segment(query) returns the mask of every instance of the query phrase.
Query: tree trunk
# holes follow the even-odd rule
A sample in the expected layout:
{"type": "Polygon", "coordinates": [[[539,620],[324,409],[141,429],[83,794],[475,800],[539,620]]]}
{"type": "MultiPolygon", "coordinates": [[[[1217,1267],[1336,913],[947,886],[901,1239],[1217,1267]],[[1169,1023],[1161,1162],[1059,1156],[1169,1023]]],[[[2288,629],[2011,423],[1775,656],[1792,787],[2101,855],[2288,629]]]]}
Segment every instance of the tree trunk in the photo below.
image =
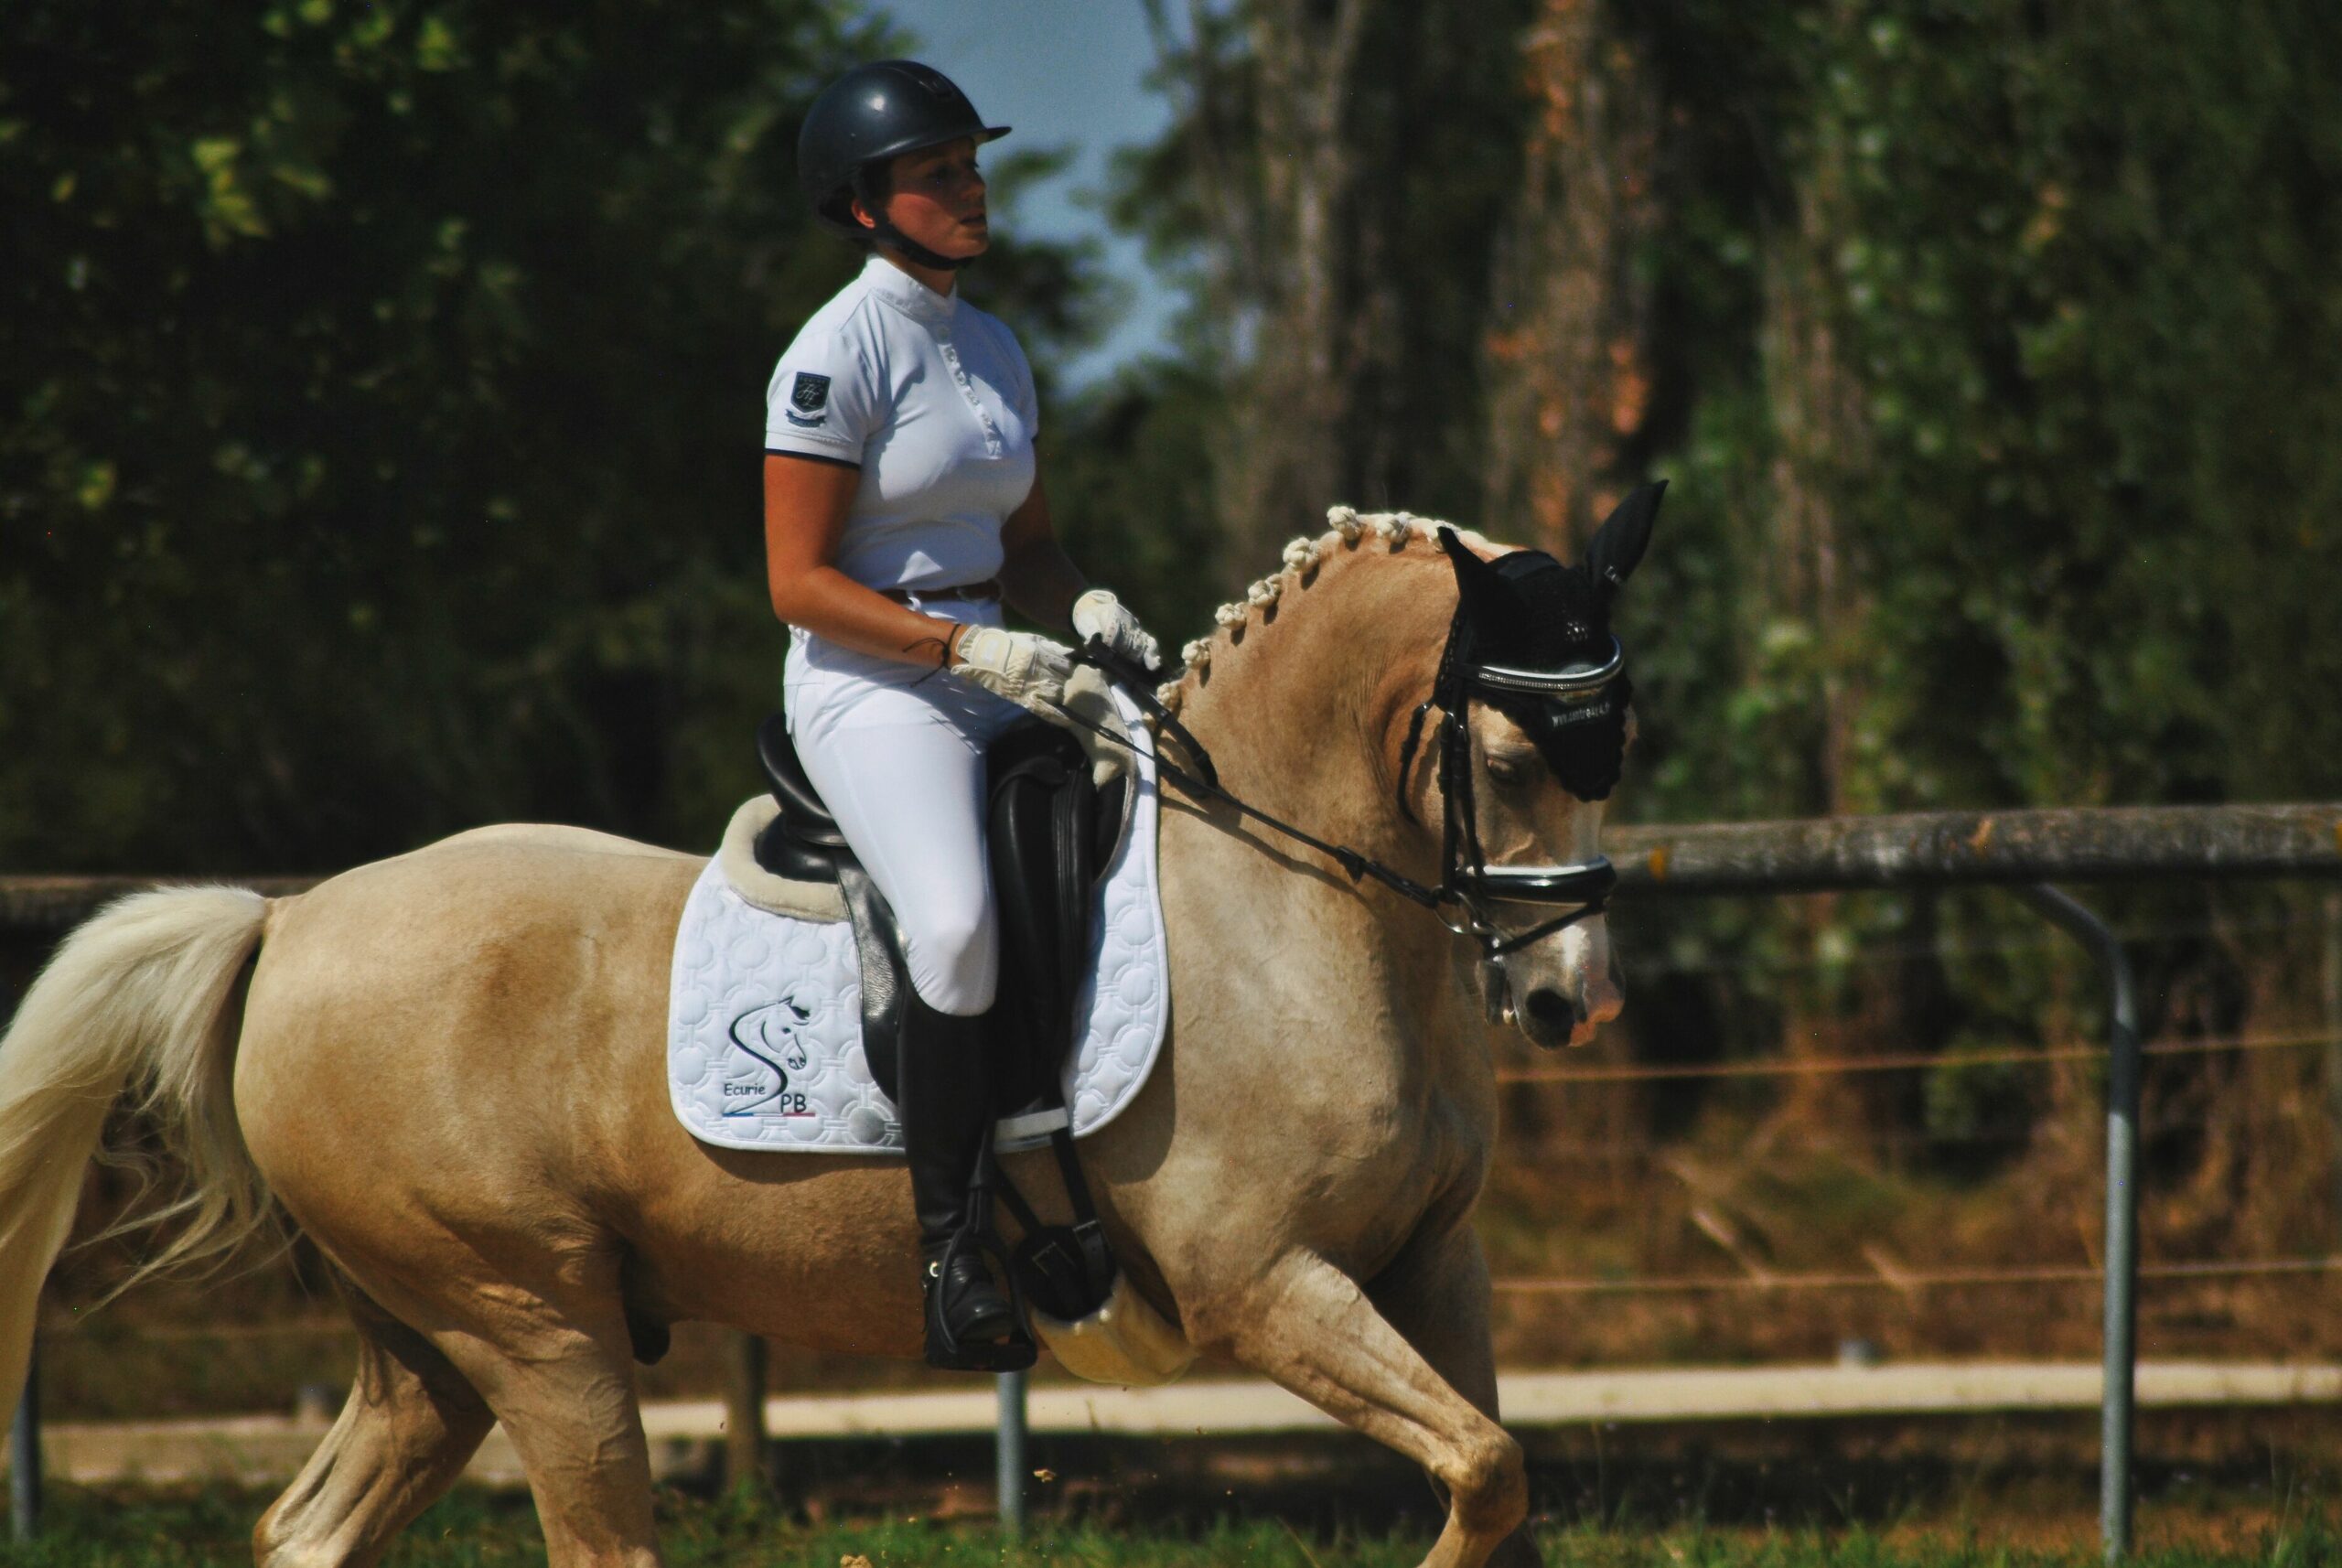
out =
{"type": "Polygon", "coordinates": [[[1223,512],[1235,525],[1235,543],[1245,558],[1264,557],[1283,538],[1307,528],[1327,505],[1341,498],[1356,352],[1347,331],[1352,296],[1346,249],[1357,163],[1345,113],[1365,19],[1366,0],[1264,0],[1254,7],[1248,38],[1259,77],[1254,106],[1266,259],[1246,283],[1258,306],[1246,379],[1240,384],[1222,473],[1223,512]]]}
{"type": "Polygon", "coordinates": [[[1650,300],[1632,264],[1636,247],[1659,221],[1652,180],[1658,112],[1649,73],[1602,0],[1541,0],[1538,19],[1523,37],[1521,53],[1531,104],[1516,222],[1499,258],[1486,342],[1488,432],[1483,525],[1500,537],[1535,542],[1567,558],[1617,496],[1619,445],[1638,433],[1647,410],[1650,381],[1647,348],[1650,300]]]}

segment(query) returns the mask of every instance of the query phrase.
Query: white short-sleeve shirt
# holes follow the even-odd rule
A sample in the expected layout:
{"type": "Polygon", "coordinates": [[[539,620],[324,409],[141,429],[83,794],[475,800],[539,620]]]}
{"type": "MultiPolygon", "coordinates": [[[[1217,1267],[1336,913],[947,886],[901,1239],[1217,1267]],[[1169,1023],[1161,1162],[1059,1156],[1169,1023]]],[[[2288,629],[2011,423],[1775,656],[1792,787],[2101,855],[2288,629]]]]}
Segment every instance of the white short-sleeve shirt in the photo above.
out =
{"type": "Polygon", "coordinates": [[[979,582],[995,575],[1003,561],[1001,525],[1033,489],[1037,403],[1031,369],[1013,334],[996,318],[951,295],[939,294],[875,254],[859,275],[811,318],[781,357],[768,388],[767,451],[857,467],[862,474],[834,564],[849,577],[872,588],[940,588],[979,582]]]}

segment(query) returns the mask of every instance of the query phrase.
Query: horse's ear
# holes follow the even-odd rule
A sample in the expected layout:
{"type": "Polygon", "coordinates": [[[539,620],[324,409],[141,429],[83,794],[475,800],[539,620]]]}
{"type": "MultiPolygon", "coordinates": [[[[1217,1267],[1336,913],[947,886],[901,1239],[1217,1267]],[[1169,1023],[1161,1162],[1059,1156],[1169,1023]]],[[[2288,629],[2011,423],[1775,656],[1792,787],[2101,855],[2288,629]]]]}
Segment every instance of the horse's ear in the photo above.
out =
{"type": "Polygon", "coordinates": [[[1644,554],[1667,480],[1639,486],[1620,502],[1596,532],[1588,548],[1585,560],[1588,570],[1606,597],[1615,595],[1644,554]]]}
{"type": "Polygon", "coordinates": [[[1466,545],[1453,528],[1443,526],[1438,530],[1437,538],[1453,564],[1461,600],[1466,610],[1467,618],[1473,618],[1504,591],[1502,580],[1496,568],[1466,545]]]}

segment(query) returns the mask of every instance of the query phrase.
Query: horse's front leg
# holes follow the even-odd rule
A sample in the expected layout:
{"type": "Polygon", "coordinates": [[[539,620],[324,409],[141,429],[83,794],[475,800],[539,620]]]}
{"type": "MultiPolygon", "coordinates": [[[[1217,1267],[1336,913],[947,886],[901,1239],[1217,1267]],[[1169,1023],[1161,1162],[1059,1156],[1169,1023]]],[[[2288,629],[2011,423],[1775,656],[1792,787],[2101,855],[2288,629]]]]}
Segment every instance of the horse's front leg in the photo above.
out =
{"type": "Polygon", "coordinates": [[[1478,1568],[1520,1523],[1527,1510],[1521,1449],[1496,1423],[1455,1389],[1378,1310],[1353,1279],[1316,1254],[1297,1251],[1282,1258],[1250,1283],[1207,1302],[1182,1300],[1193,1339],[1219,1348],[1352,1427],[1420,1464],[1445,1488],[1449,1518],[1423,1568],[1478,1568]]]}
{"type": "MultiPolygon", "coordinates": [[[[1420,1239],[1369,1286],[1369,1296],[1382,1314],[1441,1377],[1490,1422],[1500,1420],[1490,1323],[1491,1294],[1486,1260],[1477,1233],[1466,1221],[1443,1235],[1420,1239]]],[[[1542,1560],[1524,1522],[1507,1536],[1488,1561],[1495,1568],[1540,1568],[1542,1560]]]]}

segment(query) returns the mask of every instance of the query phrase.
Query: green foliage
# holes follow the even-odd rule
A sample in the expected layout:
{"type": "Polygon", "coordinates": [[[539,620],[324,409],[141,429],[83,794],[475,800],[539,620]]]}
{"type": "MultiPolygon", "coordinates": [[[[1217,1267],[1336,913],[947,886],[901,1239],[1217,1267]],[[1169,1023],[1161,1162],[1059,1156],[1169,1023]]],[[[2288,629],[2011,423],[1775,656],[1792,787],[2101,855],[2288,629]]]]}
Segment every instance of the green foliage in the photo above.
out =
{"type": "MultiPolygon", "coordinates": [[[[622,4],[492,5],[475,0],[92,7],[25,0],[0,19],[0,865],[92,870],[331,867],[487,820],[561,819],[702,843],[755,780],[746,736],[777,698],[782,642],[763,599],[757,451],[763,380],[795,327],[859,264],[854,252],[811,229],[793,181],[794,118],[827,75],[898,44],[830,0],[761,0],[738,7],[622,4]]],[[[987,266],[986,295],[1042,351],[1080,330],[1080,257],[1004,245],[987,266]]]]}
{"type": "MultiPolygon", "coordinates": [[[[1313,510],[1281,518],[1219,517],[1220,532],[1251,553],[1221,564],[1219,581],[1230,589],[1271,568],[1276,543],[1312,527],[1333,502],[1470,518],[1482,501],[1480,381],[1489,275],[1520,174],[1526,107],[1518,40],[1534,8],[1528,0],[1478,6],[1467,27],[1436,6],[1366,4],[1354,58],[1335,94],[1342,177],[1320,179],[1333,206],[1319,218],[1334,235],[1320,280],[1344,317],[1337,341],[1316,346],[1353,381],[1329,442],[1336,492],[1306,498],[1313,510]]],[[[1261,48],[1306,15],[1315,32],[1328,31],[1330,8],[1248,5],[1187,7],[1179,35],[1166,34],[1159,79],[1169,90],[1178,116],[1160,142],[1120,158],[1111,215],[1146,240],[1156,264],[1189,285],[1189,308],[1176,330],[1190,375],[1219,391],[1205,456],[1219,462],[1241,435],[1234,420],[1275,421],[1284,411],[1252,395],[1286,361],[1313,350],[1279,334],[1294,325],[1276,314],[1296,290],[1292,188],[1309,153],[1267,145],[1262,94],[1314,102],[1327,89],[1324,60],[1287,40],[1272,63],[1261,48]]],[[[1286,118],[1306,121],[1313,111],[1288,108],[1286,118]]]]}
{"type": "Polygon", "coordinates": [[[1995,1152],[2005,1155],[2030,1126],[2032,1079],[2025,1067],[2007,1060],[2008,1054],[2036,1049],[2029,1041],[1989,1034],[1957,1036],[1945,1049],[1940,1061],[1928,1071],[1922,1086],[1923,1124],[1928,1134],[1953,1150],[1962,1165],[1973,1168],[1988,1167],[1995,1152]]]}
{"type": "Polygon", "coordinates": [[[1182,640],[1210,626],[1213,607],[1230,594],[1223,578],[1243,564],[1222,564],[1206,452],[1220,406],[1212,380],[1188,362],[1142,363],[1087,392],[1057,415],[1061,435],[1044,434],[1043,456],[1059,533],[1072,556],[1122,596],[1166,644],[1166,656],[1174,658],[1182,640]]]}
{"type": "Polygon", "coordinates": [[[2301,199],[2342,174],[2342,147],[2305,105],[2330,102],[2342,74],[2330,27],[2308,8],[2261,5],[2221,15],[2178,4],[2036,14],[2014,5],[1941,7],[1907,27],[1888,6],[1863,8],[1852,49],[1829,27],[1806,155],[1842,172],[1846,227],[1834,256],[1837,316],[1863,379],[1875,463],[1848,487],[1878,598],[1869,639],[1885,657],[1876,782],[1885,797],[2091,801],[2219,798],[2332,788],[2337,773],[2290,746],[2267,746],[2272,706],[2296,710],[2342,651],[2296,590],[2342,564],[2316,523],[2342,480],[2342,405],[2323,369],[2342,344],[2342,291],[2326,259],[2338,234],[2330,203],[2301,199]],[[1925,736],[1934,756],[1910,759],[1904,738],[1925,736]],[[1977,717],[1967,736],[1939,718],[1955,711],[1977,717]]]}
{"type": "MultiPolygon", "coordinates": [[[[1768,204],[1735,210],[1727,195],[1681,193],[1693,223],[1662,240],[1662,264],[1720,340],[1756,341],[1765,302],[1729,285],[1728,256],[1802,252],[1859,441],[1808,478],[1838,515],[1853,616],[1821,642],[1810,624],[1742,626],[1735,680],[1670,686],[1671,726],[1731,738],[1658,780],[1671,814],[1707,815],[1767,776],[1775,809],[1812,809],[1789,758],[1816,743],[1798,724],[1827,681],[1843,689],[1852,728],[1843,800],[1854,808],[2248,799],[2331,793],[2342,780],[2328,708],[2342,642],[2323,604],[2342,556],[2330,520],[2342,475],[2342,399],[2327,369],[2342,348],[2342,213],[2327,197],[2342,174],[2342,38],[2314,5],[2053,7],[1977,2],[1808,5],[1735,55],[1706,55],[1674,86],[1688,106],[1775,104],[1758,149],[1777,185],[1768,204]]],[[[1677,566],[1746,585],[1778,541],[1764,514],[1784,498],[1762,478],[1780,452],[1764,413],[1797,395],[1782,367],[1712,353],[1696,366],[1686,489],[1669,550],[1724,548],[1731,564],[1677,566]]],[[[1657,636],[1674,636],[1676,605],[1638,609],[1657,636]]]]}

